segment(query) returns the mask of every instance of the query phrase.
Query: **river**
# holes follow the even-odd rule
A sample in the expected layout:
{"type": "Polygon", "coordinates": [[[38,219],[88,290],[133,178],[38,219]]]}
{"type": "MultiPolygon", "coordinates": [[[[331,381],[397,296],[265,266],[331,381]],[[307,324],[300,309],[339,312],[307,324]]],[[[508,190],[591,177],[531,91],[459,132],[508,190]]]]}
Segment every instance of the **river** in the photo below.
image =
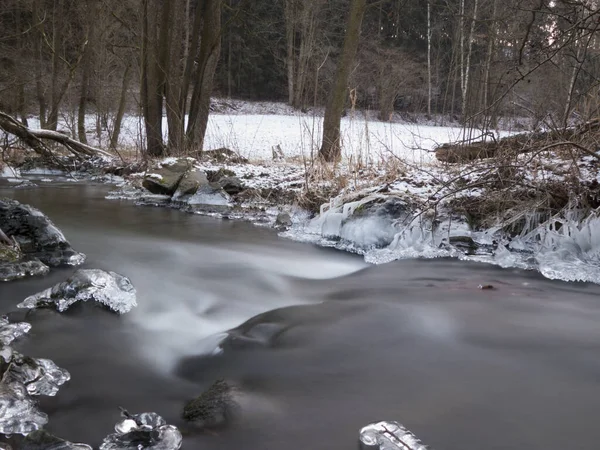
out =
{"type": "Polygon", "coordinates": [[[14,346],[25,355],[50,358],[71,373],[72,379],[52,398],[41,398],[41,407],[51,417],[47,429],[64,438],[97,446],[119,418],[118,405],[132,412],[154,411],[182,429],[185,449],[228,450],[340,450],[357,449],[358,428],[376,420],[398,420],[427,444],[437,450],[527,449],[531,450],[598,449],[600,429],[595,421],[600,412],[600,286],[550,281],[536,273],[444,259],[399,261],[377,266],[368,265],[358,256],[282,239],[272,230],[245,223],[185,214],[175,210],[135,206],[130,202],[104,200],[108,186],[60,184],[29,190],[0,189],[0,194],[40,208],[61,228],[76,250],[87,253],[85,267],[113,270],[130,278],[138,291],[138,308],[121,317],[98,308],[77,308],[63,315],[45,309],[25,316],[14,307],[27,296],[65,279],[74,269],[54,270],[46,277],[0,284],[0,310],[34,325],[30,335],[14,346]],[[238,384],[242,416],[230,427],[206,434],[186,430],[180,416],[183,404],[222,377],[238,384]],[[225,332],[254,317],[240,333],[258,339],[239,339],[215,351],[225,332]],[[493,290],[478,290],[480,284],[495,286],[493,290]]]}

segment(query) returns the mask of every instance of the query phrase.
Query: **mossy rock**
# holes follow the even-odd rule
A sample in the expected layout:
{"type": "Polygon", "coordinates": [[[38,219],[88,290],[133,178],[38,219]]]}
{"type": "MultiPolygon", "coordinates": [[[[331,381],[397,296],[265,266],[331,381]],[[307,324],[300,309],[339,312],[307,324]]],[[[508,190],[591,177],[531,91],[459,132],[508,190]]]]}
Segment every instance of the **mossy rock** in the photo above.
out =
{"type": "Polygon", "coordinates": [[[18,247],[13,247],[2,244],[0,244],[0,262],[7,262],[14,263],[19,261],[23,256],[18,247]]]}
{"type": "Polygon", "coordinates": [[[235,389],[231,384],[221,379],[217,381],[198,397],[187,402],[184,407],[182,417],[186,421],[198,428],[204,429],[224,426],[231,422],[239,408],[237,403],[234,398],[234,393],[235,389]]]}

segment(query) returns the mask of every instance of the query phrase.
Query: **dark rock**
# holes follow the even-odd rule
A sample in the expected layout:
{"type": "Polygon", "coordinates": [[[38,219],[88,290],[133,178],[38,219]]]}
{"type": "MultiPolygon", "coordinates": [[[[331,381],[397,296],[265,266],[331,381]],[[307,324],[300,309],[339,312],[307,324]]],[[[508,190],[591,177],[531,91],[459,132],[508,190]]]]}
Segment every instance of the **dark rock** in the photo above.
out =
{"type": "Polygon", "coordinates": [[[450,245],[460,250],[462,250],[469,254],[474,252],[478,249],[478,245],[471,237],[467,236],[450,236],[448,241],[450,245]]]}
{"type": "Polygon", "coordinates": [[[92,450],[92,447],[85,444],[78,444],[69,442],[54,436],[44,430],[39,430],[27,435],[20,446],[21,450],[92,450]]]}
{"type": "Polygon", "coordinates": [[[275,223],[276,228],[286,229],[292,226],[293,223],[290,214],[285,212],[280,212],[277,216],[275,223]]]}
{"type": "Polygon", "coordinates": [[[239,407],[233,396],[234,390],[233,386],[223,380],[218,380],[198,397],[189,401],[184,407],[182,418],[196,427],[202,429],[219,427],[227,424],[233,420],[239,407]]]}
{"type": "Polygon", "coordinates": [[[178,429],[174,426],[168,425],[164,419],[155,413],[145,413],[133,415],[122,409],[123,419],[115,425],[115,433],[106,437],[100,447],[100,450],[177,450],[181,447],[182,441],[182,436],[178,429]]]}
{"type": "Polygon", "coordinates": [[[207,176],[209,181],[212,182],[217,182],[223,178],[226,177],[232,177],[237,176],[235,172],[229,169],[225,168],[220,168],[216,171],[207,171],[207,176]]]}
{"type": "Polygon", "coordinates": [[[18,307],[31,309],[49,306],[55,307],[60,312],[64,312],[75,303],[91,301],[99,303],[120,314],[128,312],[137,305],[136,300],[136,291],[128,278],[113,272],[108,272],[98,269],[79,269],[69,279],[39,293],[26,298],[18,307]]]}
{"type": "Polygon", "coordinates": [[[7,261],[3,261],[0,256],[0,281],[11,281],[22,278],[32,276],[38,276],[47,274],[49,271],[49,267],[42,263],[39,259],[30,257],[25,257],[15,262],[7,261]]]}
{"type": "Polygon", "coordinates": [[[16,240],[25,256],[37,258],[44,263],[51,266],[68,265],[80,265],[85,259],[85,255],[75,251],[60,230],[53,224],[51,220],[35,208],[25,205],[13,200],[3,199],[0,203],[0,226],[5,233],[16,240]]]}
{"type": "Polygon", "coordinates": [[[179,158],[164,164],[160,168],[149,170],[144,179],[143,183],[143,187],[150,191],[151,193],[161,195],[167,195],[172,196],[176,191],[179,184],[183,178],[192,168],[192,160],[185,158],[179,158]]]}
{"type": "Polygon", "coordinates": [[[232,176],[227,176],[229,177],[224,177],[219,180],[218,184],[227,194],[232,195],[236,195],[245,190],[245,187],[239,178],[232,176]]]}

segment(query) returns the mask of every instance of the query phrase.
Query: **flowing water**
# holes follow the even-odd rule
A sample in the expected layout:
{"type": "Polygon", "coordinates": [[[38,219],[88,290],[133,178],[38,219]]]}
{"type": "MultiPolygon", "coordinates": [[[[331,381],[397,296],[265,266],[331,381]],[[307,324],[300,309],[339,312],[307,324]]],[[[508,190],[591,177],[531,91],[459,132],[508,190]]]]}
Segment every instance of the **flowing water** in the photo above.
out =
{"type": "MultiPolygon", "coordinates": [[[[0,189],[1,194],[42,209],[63,231],[75,248],[89,256],[84,267],[109,269],[129,277],[138,291],[138,308],[120,317],[98,308],[78,308],[62,314],[46,310],[32,313],[14,312],[12,316],[32,323],[30,335],[15,346],[29,356],[50,358],[73,375],[55,398],[43,398],[41,405],[51,418],[47,429],[64,438],[97,446],[118,419],[118,405],[133,412],[154,411],[184,431],[184,449],[305,450],[356,450],[359,427],[380,419],[400,421],[432,448],[442,450],[527,449],[531,450],[598,449],[600,430],[596,422],[600,409],[600,286],[547,280],[537,273],[445,259],[398,261],[378,266],[366,266],[361,257],[279,238],[273,230],[242,223],[185,214],[175,210],[135,206],[131,203],[104,200],[108,187],[87,185],[52,185],[42,189],[22,190],[0,189]],[[179,417],[184,403],[222,377],[238,384],[242,416],[230,427],[208,434],[187,430],[179,417]],[[242,338],[217,347],[225,332],[255,318],[236,332],[242,338]],[[496,286],[494,290],[478,290],[480,284],[496,286]]],[[[11,312],[22,299],[66,278],[74,269],[52,270],[49,276],[0,285],[0,311],[11,312]]]]}

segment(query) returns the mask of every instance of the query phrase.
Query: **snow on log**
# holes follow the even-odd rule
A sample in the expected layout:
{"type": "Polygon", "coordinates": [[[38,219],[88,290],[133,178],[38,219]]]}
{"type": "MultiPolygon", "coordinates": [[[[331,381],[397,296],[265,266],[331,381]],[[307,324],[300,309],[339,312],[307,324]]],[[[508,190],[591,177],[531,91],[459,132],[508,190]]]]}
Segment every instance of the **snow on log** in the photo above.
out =
{"type": "Polygon", "coordinates": [[[0,129],[19,138],[37,153],[44,156],[50,156],[53,154],[44,143],[44,139],[59,143],[66,147],[71,152],[80,157],[83,155],[88,156],[92,156],[98,154],[111,158],[115,156],[105,151],[88,145],[75,140],[64,134],[50,130],[43,130],[31,129],[25,126],[6,113],[0,111],[0,129]]]}

